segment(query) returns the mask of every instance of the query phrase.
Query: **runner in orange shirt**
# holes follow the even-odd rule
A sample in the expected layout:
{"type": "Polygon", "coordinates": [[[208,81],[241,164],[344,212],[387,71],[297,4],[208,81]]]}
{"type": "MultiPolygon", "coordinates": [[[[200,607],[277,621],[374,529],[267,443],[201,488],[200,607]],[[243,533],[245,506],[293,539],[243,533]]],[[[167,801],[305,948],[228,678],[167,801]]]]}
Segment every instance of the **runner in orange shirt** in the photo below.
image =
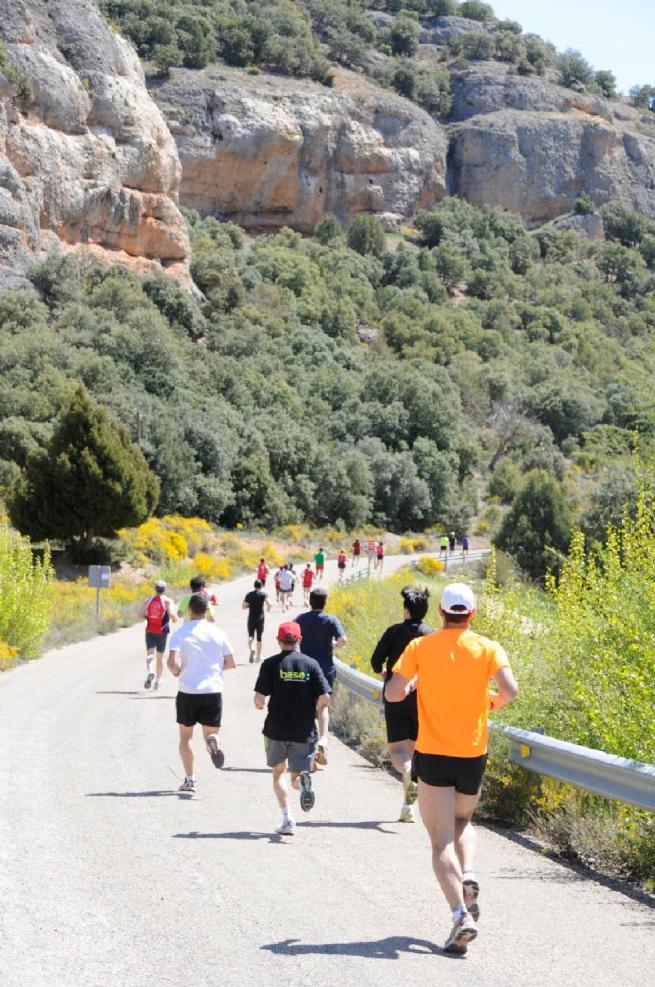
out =
{"type": "Polygon", "coordinates": [[[519,692],[504,649],[498,644],[469,629],[477,607],[473,591],[466,584],[452,583],[443,589],[440,606],[442,630],[411,641],[395,665],[392,677],[386,686],[385,697],[389,702],[403,701],[417,678],[419,724],[413,768],[418,785],[419,811],[432,843],[432,862],[437,879],[452,910],[454,925],[444,947],[448,952],[466,953],[467,944],[477,937],[478,901],[479,886],[473,869],[477,838],[471,820],[478,801],[487,758],[488,713],[513,701],[519,692]],[[489,692],[489,681],[494,679],[499,691],[489,692]]]}

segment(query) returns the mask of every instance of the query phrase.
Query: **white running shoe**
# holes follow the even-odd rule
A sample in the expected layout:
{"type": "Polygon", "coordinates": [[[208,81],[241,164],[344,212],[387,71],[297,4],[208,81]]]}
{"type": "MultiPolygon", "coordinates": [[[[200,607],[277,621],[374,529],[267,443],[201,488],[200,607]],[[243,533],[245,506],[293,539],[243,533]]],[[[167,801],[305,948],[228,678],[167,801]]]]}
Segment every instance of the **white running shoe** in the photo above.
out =
{"type": "Polygon", "coordinates": [[[479,885],[477,881],[472,879],[465,879],[463,882],[464,904],[476,923],[479,921],[480,911],[480,907],[478,902],[479,890],[479,885]]]}
{"type": "Polygon", "coordinates": [[[454,922],[453,927],[444,947],[445,951],[450,953],[463,954],[467,953],[467,945],[477,937],[477,929],[475,921],[468,912],[464,912],[456,922],[454,922]]]}
{"type": "Polygon", "coordinates": [[[155,691],[159,690],[161,684],[159,680],[155,679],[154,683],[153,684],[153,690],[155,691]]]}
{"type": "Polygon", "coordinates": [[[275,831],[277,835],[294,835],[296,826],[296,822],[292,819],[288,819],[281,824],[275,831]]]}
{"type": "Polygon", "coordinates": [[[196,789],[195,785],[195,781],[187,779],[183,783],[178,789],[178,793],[195,794],[196,789]]]}
{"type": "Polygon", "coordinates": [[[327,752],[327,745],[319,743],[316,756],[316,761],[319,765],[324,766],[328,765],[327,752]]]}
{"type": "Polygon", "coordinates": [[[148,690],[150,689],[155,677],[154,673],[149,672],[146,679],[144,683],[144,688],[148,690]]]}
{"type": "Polygon", "coordinates": [[[416,819],[414,809],[412,805],[406,804],[402,806],[399,818],[399,822],[406,823],[415,823],[416,819]]]}

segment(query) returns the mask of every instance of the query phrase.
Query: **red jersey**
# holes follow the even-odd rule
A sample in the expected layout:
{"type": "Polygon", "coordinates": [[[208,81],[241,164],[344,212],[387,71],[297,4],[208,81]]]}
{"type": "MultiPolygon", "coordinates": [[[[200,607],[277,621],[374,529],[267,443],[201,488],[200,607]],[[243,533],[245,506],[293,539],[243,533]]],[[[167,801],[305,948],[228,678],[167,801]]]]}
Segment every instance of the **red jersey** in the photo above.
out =
{"type": "Polygon", "coordinates": [[[356,540],[353,545],[353,549],[352,549],[354,557],[355,556],[359,556],[361,552],[361,545],[359,541],[360,540],[356,540]]]}
{"type": "Polygon", "coordinates": [[[337,561],[338,567],[345,567],[347,559],[346,554],[342,552],[337,556],[337,561]]]}
{"type": "Polygon", "coordinates": [[[257,577],[259,581],[265,582],[269,573],[269,567],[265,564],[260,564],[257,571],[257,577]]]}
{"type": "Polygon", "coordinates": [[[311,588],[313,583],[314,575],[312,570],[307,568],[303,571],[302,578],[302,582],[303,588],[311,588]]]}
{"type": "Polygon", "coordinates": [[[167,632],[169,628],[169,616],[167,607],[165,601],[158,595],[154,595],[148,602],[146,608],[146,616],[147,620],[146,629],[147,633],[159,634],[163,634],[167,632]]]}

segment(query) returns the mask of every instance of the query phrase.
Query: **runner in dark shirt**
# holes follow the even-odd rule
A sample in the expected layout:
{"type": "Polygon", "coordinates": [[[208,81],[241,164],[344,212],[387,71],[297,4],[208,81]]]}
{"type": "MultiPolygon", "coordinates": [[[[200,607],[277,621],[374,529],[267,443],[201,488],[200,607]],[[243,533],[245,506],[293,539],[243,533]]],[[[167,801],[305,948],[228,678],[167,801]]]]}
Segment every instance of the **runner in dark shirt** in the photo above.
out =
{"type": "Polygon", "coordinates": [[[259,663],[261,659],[262,639],[265,622],[265,608],[270,612],[271,604],[268,598],[268,594],[263,590],[262,583],[259,579],[254,582],[254,589],[247,594],[242,604],[242,609],[248,609],[247,629],[249,644],[249,660],[251,664],[255,660],[259,663]],[[253,643],[256,637],[256,659],[253,643]]]}
{"type": "MultiPolygon", "coordinates": [[[[315,659],[319,664],[331,688],[336,678],[336,669],[334,663],[334,647],[342,647],[346,642],[346,635],[343,626],[335,616],[323,612],[327,599],[327,591],[319,586],[310,593],[310,601],[311,611],[302,614],[297,617],[297,622],[301,628],[303,653],[315,659]]],[[[325,730],[320,732],[316,762],[321,765],[327,765],[327,736],[328,716],[326,711],[325,730]]]]}
{"type": "Polygon", "coordinates": [[[300,803],[302,811],[309,811],[314,805],[315,798],[311,782],[311,771],[317,751],[317,716],[321,731],[327,730],[326,720],[330,688],[317,662],[301,652],[301,631],[297,622],[286,622],[279,627],[278,636],[281,653],[266,659],[262,664],[255,688],[255,706],[264,710],[268,696],[268,711],[263,730],[266,741],[267,763],[273,772],[274,790],[283,815],[282,823],[276,832],[282,835],[292,835],[295,830],[295,822],[289,808],[289,793],[285,776],[287,765],[292,777],[292,786],[300,791],[300,803]]]}
{"type": "MultiPolygon", "coordinates": [[[[401,702],[390,703],[384,697],[384,708],[390,760],[403,779],[405,797],[400,816],[401,822],[415,822],[413,804],[416,800],[417,792],[416,783],[411,780],[411,766],[418,730],[417,696],[415,689],[401,702]]],[[[371,659],[372,668],[378,675],[384,673],[385,680],[391,677],[393,667],[412,639],[432,633],[434,629],[421,622],[428,610],[429,590],[416,587],[405,587],[401,592],[404,610],[404,620],[387,628],[378,642],[371,659]]]]}

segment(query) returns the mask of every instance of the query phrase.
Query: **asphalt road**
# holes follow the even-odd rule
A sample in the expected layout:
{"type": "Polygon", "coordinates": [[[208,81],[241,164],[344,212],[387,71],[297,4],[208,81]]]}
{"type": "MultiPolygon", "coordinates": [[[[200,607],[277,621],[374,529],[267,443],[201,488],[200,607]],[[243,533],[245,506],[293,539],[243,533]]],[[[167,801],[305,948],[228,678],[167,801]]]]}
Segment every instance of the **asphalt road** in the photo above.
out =
{"type": "MultiPolygon", "coordinates": [[[[225,770],[218,772],[197,742],[197,797],[188,800],[175,794],[181,778],[173,702],[175,687],[169,675],[160,693],[145,693],[142,630],[137,627],[66,648],[0,676],[0,984],[4,987],[186,987],[190,985],[294,987],[309,985],[514,987],[600,984],[621,987],[655,982],[655,911],[628,896],[543,857],[512,838],[482,828],[479,861],[482,912],[479,936],[466,958],[448,958],[439,948],[449,929],[449,916],[431,874],[428,844],[422,827],[397,824],[400,785],[333,738],[328,766],[316,779],[316,809],[302,818],[293,838],[271,835],[279,820],[261,740],[262,715],[251,704],[256,668],[247,663],[244,614],[237,608],[251,580],[242,578],[220,588],[219,620],[231,637],[240,666],[226,675],[224,728],[225,770]]],[[[267,653],[281,616],[275,608],[268,620],[267,653]]]]}

